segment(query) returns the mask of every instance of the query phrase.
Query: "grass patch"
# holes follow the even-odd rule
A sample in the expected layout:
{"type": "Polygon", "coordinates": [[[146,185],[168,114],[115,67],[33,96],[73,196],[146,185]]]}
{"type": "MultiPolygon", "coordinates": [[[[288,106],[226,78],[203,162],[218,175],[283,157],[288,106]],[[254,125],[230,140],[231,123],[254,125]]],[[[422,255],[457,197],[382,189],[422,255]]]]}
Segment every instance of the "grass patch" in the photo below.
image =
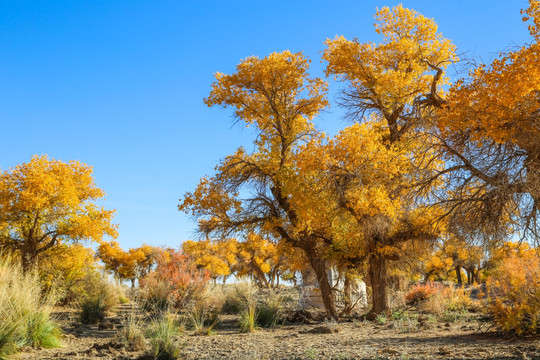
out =
{"type": "Polygon", "coordinates": [[[100,297],[91,297],[83,300],[80,304],[80,321],[84,324],[95,324],[104,319],[105,315],[106,307],[103,301],[100,297]]]}
{"type": "Polygon", "coordinates": [[[263,304],[258,306],[256,310],[256,318],[255,320],[257,325],[264,328],[270,328],[276,326],[280,316],[282,306],[281,301],[275,297],[270,299],[263,304]]]}
{"type": "Polygon", "coordinates": [[[238,322],[239,328],[242,333],[253,333],[256,329],[256,307],[253,305],[249,305],[240,313],[240,317],[238,322]]]}
{"type": "Polygon", "coordinates": [[[202,302],[196,302],[190,309],[187,314],[188,323],[194,331],[196,335],[209,335],[213,334],[213,328],[219,323],[220,319],[220,311],[213,309],[211,309],[202,302]]]}
{"type": "Polygon", "coordinates": [[[6,359],[11,355],[17,352],[20,347],[24,346],[52,348],[60,346],[61,331],[51,318],[49,309],[52,304],[52,298],[43,295],[38,274],[34,272],[23,273],[20,266],[12,262],[8,258],[0,259],[0,359],[6,359]]]}
{"type": "Polygon", "coordinates": [[[151,349],[148,352],[146,358],[157,360],[174,360],[180,358],[181,347],[177,340],[177,338],[180,333],[180,328],[176,323],[174,318],[171,314],[167,314],[159,319],[155,320],[148,331],[147,335],[150,340],[151,349]]]}
{"type": "Polygon", "coordinates": [[[117,333],[115,337],[115,342],[121,346],[130,350],[135,351],[144,350],[146,347],[146,343],[144,335],[142,328],[142,324],[138,321],[136,315],[131,312],[124,322],[122,327],[117,333]]]}

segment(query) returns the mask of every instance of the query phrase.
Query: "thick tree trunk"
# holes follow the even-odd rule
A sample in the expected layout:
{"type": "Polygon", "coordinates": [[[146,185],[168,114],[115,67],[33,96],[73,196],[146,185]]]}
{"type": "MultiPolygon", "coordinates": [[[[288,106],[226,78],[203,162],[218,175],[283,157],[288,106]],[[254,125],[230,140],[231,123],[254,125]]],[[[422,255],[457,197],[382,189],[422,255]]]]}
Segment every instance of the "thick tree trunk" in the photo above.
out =
{"type": "Polygon", "coordinates": [[[34,269],[37,265],[37,252],[26,249],[25,250],[27,251],[22,252],[21,255],[21,262],[23,273],[26,273],[34,269]]]}
{"type": "Polygon", "coordinates": [[[344,279],[344,309],[343,313],[348,315],[352,312],[354,304],[353,303],[353,296],[352,287],[353,281],[352,276],[346,273],[345,272],[344,279]]]}
{"type": "Polygon", "coordinates": [[[325,263],[317,254],[315,249],[311,248],[306,248],[308,249],[304,249],[310,263],[317,277],[319,288],[321,292],[321,296],[324,304],[327,315],[331,318],[336,319],[338,318],[338,314],[336,309],[334,295],[331,288],[328,278],[327,272],[327,268],[325,263]]]}
{"type": "Polygon", "coordinates": [[[390,306],[388,292],[388,281],[386,265],[386,259],[382,256],[376,254],[369,257],[369,273],[372,290],[372,308],[367,316],[374,318],[377,315],[387,315],[390,311],[390,306]]]}
{"type": "Polygon", "coordinates": [[[474,281],[478,284],[480,284],[480,269],[481,271],[480,267],[475,273],[474,277],[474,281]]]}
{"type": "Polygon", "coordinates": [[[458,285],[460,286],[464,283],[463,282],[461,274],[461,268],[459,265],[455,268],[457,280],[458,281],[458,285]]]}

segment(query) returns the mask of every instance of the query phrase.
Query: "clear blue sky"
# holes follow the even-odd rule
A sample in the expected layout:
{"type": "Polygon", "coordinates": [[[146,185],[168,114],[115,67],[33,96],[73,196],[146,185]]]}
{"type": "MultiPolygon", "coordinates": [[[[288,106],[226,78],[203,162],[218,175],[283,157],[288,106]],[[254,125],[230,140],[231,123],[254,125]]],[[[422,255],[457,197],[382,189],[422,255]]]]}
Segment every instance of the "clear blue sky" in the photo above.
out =
{"type": "MultiPolygon", "coordinates": [[[[0,168],[5,169],[29,160],[33,154],[45,154],[65,161],[76,159],[93,166],[97,184],[108,193],[104,206],[117,210],[115,221],[120,225],[118,241],[125,249],[143,244],[176,246],[194,235],[195,223],[186,215],[177,211],[178,200],[184,192],[194,189],[200,177],[210,173],[219,160],[241,145],[250,147],[251,132],[233,125],[230,111],[205,107],[202,100],[208,94],[215,70],[230,73],[241,59],[251,55],[264,56],[277,50],[302,51],[312,59],[312,75],[323,76],[320,58],[324,40],[339,35],[364,41],[379,41],[372,27],[376,7],[395,5],[400,2],[367,0],[345,1],[284,0],[264,1],[243,0],[141,1],[88,0],[55,1],[0,0],[0,117],[2,125],[0,168]]],[[[453,40],[460,52],[488,61],[501,51],[530,40],[518,10],[527,6],[525,0],[425,1],[403,1],[404,5],[436,20],[443,35],[453,40]]],[[[335,106],[317,121],[319,127],[332,133],[346,124],[340,119],[340,110],[335,106]]],[[[330,99],[335,98],[337,87],[332,86],[330,99]]]]}

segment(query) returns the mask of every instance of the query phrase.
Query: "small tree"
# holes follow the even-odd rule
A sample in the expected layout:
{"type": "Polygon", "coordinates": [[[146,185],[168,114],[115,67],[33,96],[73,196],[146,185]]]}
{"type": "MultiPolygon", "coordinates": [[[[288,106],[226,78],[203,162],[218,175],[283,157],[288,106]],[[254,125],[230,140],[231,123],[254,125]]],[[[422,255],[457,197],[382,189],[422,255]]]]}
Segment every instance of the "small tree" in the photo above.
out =
{"type": "Polygon", "coordinates": [[[73,241],[90,240],[99,242],[107,235],[115,238],[117,234],[117,226],[111,223],[114,211],[97,206],[94,202],[104,197],[104,192],[95,186],[91,167],[77,161],[64,162],[36,155],[30,161],[0,173],[0,247],[19,254],[25,271],[36,265],[39,255],[63,241],[73,241]]]}

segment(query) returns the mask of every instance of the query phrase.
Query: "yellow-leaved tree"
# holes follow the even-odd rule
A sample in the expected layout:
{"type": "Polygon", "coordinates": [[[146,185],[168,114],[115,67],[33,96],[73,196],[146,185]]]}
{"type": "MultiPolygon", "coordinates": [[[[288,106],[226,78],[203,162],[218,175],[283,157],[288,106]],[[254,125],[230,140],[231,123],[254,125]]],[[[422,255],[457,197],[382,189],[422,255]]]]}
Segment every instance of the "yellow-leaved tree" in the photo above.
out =
{"type": "Polygon", "coordinates": [[[178,208],[195,216],[199,221],[199,232],[219,238],[225,238],[235,234],[247,235],[252,232],[288,243],[292,247],[303,250],[317,277],[328,316],[337,317],[333,294],[327,277],[326,248],[331,241],[325,232],[325,228],[317,224],[307,224],[293,204],[298,186],[293,179],[301,179],[295,169],[295,158],[300,145],[320,136],[314,129],[312,119],[328,105],[326,97],[327,84],[322,80],[308,76],[309,62],[301,53],[284,52],[271,54],[265,58],[249,57],[238,64],[235,74],[227,75],[218,72],[210,95],[205,101],[207,105],[233,108],[240,123],[255,128],[258,137],[254,140],[255,149],[252,154],[241,148],[224,159],[216,168],[216,175],[202,179],[194,192],[186,193],[178,208]]]}
{"type": "Polygon", "coordinates": [[[110,241],[101,243],[96,254],[105,265],[105,269],[112,272],[117,280],[130,280],[132,288],[135,286],[135,280],[141,280],[147,275],[156,263],[156,259],[160,251],[156,248],[145,244],[138,248],[132,248],[127,251],[123,250],[116,241],[110,241]]]}
{"type": "Polygon", "coordinates": [[[452,213],[469,222],[472,228],[483,227],[484,232],[491,232],[499,237],[512,230],[530,238],[540,239],[538,218],[540,207],[540,121],[540,48],[538,32],[540,21],[540,1],[530,0],[528,9],[523,10],[525,21],[529,21],[529,29],[534,41],[509,52],[503,53],[489,65],[482,64],[471,70],[468,78],[458,80],[449,90],[446,98],[436,117],[439,132],[441,153],[449,159],[448,166],[440,172],[437,181],[444,179],[447,188],[440,198],[446,198],[452,213]]]}
{"type": "Polygon", "coordinates": [[[322,58],[328,62],[326,73],[348,83],[349,87],[343,94],[343,104],[356,121],[366,122],[364,126],[355,125],[344,130],[329,146],[328,174],[333,180],[331,186],[345,215],[350,217],[356,226],[342,226],[345,234],[350,233],[341,242],[345,249],[353,249],[349,261],[353,264],[367,260],[369,277],[372,289],[372,316],[390,311],[388,295],[388,263],[405,257],[404,247],[415,241],[434,241],[442,229],[436,221],[441,214],[439,208],[427,206],[426,194],[430,189],[423,187],[421,192],[415,187],[426,177],[430,177],[442,165],[431,149],[436,139],[422,130],[431,126],[430,110],[441,106],[442,99],[437,87],[447,82],[443,71],[449,63],[456,60],[455,47],[437,31],[436,22],[400,5],[392,9],[385,7],[376,12],[375,31],[384,37],[382,43],[365,43],[340,37],[326,41],[328,46],[322,58]]]}
{"type": "Polygon", "coordinates": [[[104,197],[104,191],[96,187],[90,166],[76,161],[64,162],[43,156],[33,156],[30,162],[21,164],[0,173],[0,247],[19,254],[25,271],[35,266],[39,255],[61,242],[90,240],[100,242],[107,236],[114,238],[117,234],[117,226],[112,224],[113,210],[107,210],[94,203],[104,197]]]}
{"type": "Polygon", "coordinates": [[[223,277],[224,282],[233,271],[233,269],[237,262],[238,242],[233,238],[216,241],[212,241],[209,239],[198,241],[188,240],[182,243],[182,251],[191,258],[198,267],[202,267],[207,270],[215,282],[219,276],[223,277]]]}

